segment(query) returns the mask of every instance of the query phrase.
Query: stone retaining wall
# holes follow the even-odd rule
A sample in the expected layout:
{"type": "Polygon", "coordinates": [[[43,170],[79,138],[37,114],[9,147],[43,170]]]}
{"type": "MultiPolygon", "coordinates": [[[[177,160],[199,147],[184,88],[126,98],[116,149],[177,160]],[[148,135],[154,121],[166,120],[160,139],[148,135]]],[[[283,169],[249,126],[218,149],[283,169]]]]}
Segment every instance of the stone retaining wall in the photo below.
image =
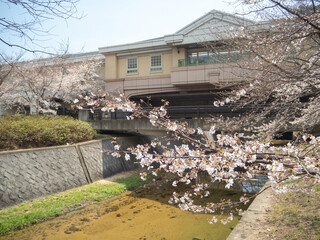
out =
{"type": "MultiPolygon", "coordinates": [[[[127,161],[113,157],[103,152],[103,149],[113,150],[112,139],[103,139],[67,146],[63,146],[23,150],[0,152],[0,209],[8,207],[29,200],[80,186],[112,175],[119,172],[133,169],[139,166],[134,163],[134,159],[127,161]]],[[[133,146],[144,141],[142,137],[122,137],[118,138],[118,142],[124,146],[133,146]]]]}

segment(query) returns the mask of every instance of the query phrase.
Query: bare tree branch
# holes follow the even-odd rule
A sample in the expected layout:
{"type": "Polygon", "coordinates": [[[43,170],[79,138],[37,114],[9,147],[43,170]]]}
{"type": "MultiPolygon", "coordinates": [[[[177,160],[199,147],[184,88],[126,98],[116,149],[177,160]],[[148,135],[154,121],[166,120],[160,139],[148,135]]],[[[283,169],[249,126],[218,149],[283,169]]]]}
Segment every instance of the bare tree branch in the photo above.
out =
{"type": "Polygon", "coordinates": [[[13,5],[22,9],[25,16],[25,22],[20,22],[15,19],[11,20],[4,17],[0,17],[0,32],[6,33],[12,36],[16,34],[21,38],[25,39],[26,44],[12,43],[6,40],[4,36],[0,37],[1,42],[10,47],[17,48],[27,52],[36,53],[54,54],[53,52],[49,52],[42,46],[36,43],[41,42],[42,37],[50,35],[51,29],[45,29],[43,23],[44,21],[53,20],[57,18],[65,19],[74,18],[82,18],[83,14],[78,14],[76,6],[79,0],[26,0],[22,1],[18,0],[2,0],[0,1],[9,7],[13,5]],[[27,43],[33,43],[31,44],[39,47],[31,46],[27,43]]]}

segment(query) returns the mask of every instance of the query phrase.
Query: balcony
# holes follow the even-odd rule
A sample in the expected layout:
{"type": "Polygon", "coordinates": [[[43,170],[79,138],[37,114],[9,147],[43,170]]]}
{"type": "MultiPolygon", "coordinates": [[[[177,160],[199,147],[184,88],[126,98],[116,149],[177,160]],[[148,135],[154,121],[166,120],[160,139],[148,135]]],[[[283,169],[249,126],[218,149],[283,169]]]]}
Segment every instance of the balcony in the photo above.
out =
{"type": "Polygon", "coordinates": [[[188,58],[178,60],[178,67],[195,66],[213,64],[217,64],[234,63],[240,60],[246,59],[250,56],[250,52],[231,51],[215,51],[213,52],[197,52],[189,54],[188,58]]]}
{"type": "Polygon", "coordinates": [[[234,85],[240,83],[241,79],[240,80],[241,72],[240,74],[241,69],[238,68],[236,64],[232,63],[227,64],[209,64],[195,65],[179,67],[172,68],[171,73],[171,84],[177,87],[187,86],[192,87],[190,86],[196,87],[196,85],[200,85],[204,86],[206,85],[209,87],[220,88],[229,87],[234,85]]]}
{"type": "Polygon", "coordinates": [[[178,60],[178,67],[172,68],[171,73],[171,83],[176,86],[208,85],[212,87],[228,87],[233,85],[239,83],[241,74],[237,64],[234,63],[250,58],[250,52],[246,51],[232,50],[227,50],[207,51],[203,50],[201,51],[189,52],[187,58],[178,60]]]}

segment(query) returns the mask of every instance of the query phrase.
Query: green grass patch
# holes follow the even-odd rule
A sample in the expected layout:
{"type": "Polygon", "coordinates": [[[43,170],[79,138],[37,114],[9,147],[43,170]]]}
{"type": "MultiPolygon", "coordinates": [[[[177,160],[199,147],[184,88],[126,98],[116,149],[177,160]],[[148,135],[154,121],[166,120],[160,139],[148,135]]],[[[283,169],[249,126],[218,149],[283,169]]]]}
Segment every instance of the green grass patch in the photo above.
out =
{"type": "Polygon", "coordinates": [[[274,230],[272,233],[272,237],[276,239],[291,239],[304,240],[320,239],[320,192],[316,190],[316,191],[308,194],[299,192],[293,192],[279,195],[277,203],[271,213],[271,217],[270,222],[274,230]]]}
{"type": "Polygon", "coordinates": [[[138,187],[149,182],[150,180],[145,181],[141,180],[139,175],[134,175],[129,177],[120,179],[111,184],[97,182],[76,188],[60,193],[55,194],[34,200],[6,209],[0,211],[0,236],[12,231],[23,228],[37,222],[66,213],[86,204],[103,200],[103,199],[118,195],[126,190],[138,187]]]}
{"type": "Polygon", "coordinates": [[[140,186],[146,183],[149,183],[152,179],[152,175],[151,177],[149,173],[149,175],[147,175],[147,180],[145,181],[141,179],[140,175],[133,175],[129,177],[125,178],[123,178],[116,180],[116,182],[123,185],[129,190],[140,186]]]}

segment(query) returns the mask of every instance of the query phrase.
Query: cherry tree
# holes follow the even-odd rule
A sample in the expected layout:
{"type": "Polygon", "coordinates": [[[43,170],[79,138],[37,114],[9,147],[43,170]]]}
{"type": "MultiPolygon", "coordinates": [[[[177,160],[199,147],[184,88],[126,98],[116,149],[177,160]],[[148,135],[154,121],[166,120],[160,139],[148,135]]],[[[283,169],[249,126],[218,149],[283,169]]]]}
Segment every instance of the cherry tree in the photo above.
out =
{"type": "Polygon", "coordinates": [[[10,72],[1,87],[0,103],[7,108],[11,108],[15,106],[29,106],[34,109],[36,113],[56,113],[57,109],[62,103],[71,104],[74,98],[89,91],[93,91],[97,86],[99,78],[99,69],[102,65],[102,60],[87,59],[77,62],[73,62],[69,57],[63,57],[59,58],[40,59],[26,62],[16,63],[11,70],[12,64],[10,67],[10,72]]]}
{"type": "Polygon", "coordinates": [[[2,87],[2,85],[6,80],[10,74],[13,69],[13,63],[10,62],[8,65],[7,62],[2,59],[2,62],[0,59],[0,88],[2,91],[1,90],[0,93],[1,95],[4,94],[4,89],[2,90],[1,85],[2,87]]]}
{"type": "MultiPolygon", "coordinates": [[[[148,143],[124,149],[114,140],[114,149],[109,153],[116,157],[122,157],[128,161],[133,155],[147,171],[140,176],[144,179],[148,173],[156,175],[160,172],[174,173],[175,177],[171,184],[178,187],[182,184],[191,185],[190,191],[178,194],[178,190],[173,193],[170,203],[178,205],[181,209],[201,213],[216,213],[220,210],[230,215],[226,218],[222,218],[222,224],[231,221],[234,213],[242,213],[238,208],[239,204],[248,203],[251,197],[245,194],[236,202],[226,199],[216,203],[211,202],[201,205],[198,200],[216,193],[210,186],[215,183],[223,183],[227,189],[251,179],[260,174],[268,176],[271,188],[278,192],[299,191],[310,193],[320,182],[320,160],[319,151],[320,137],[302,134],[297,141],[282,147],[271,146],[269,135],[279,131],[286,131],[293,127],[298,127],[302,130],[312,130],[319,122],[319,30],[319,2],[311,0],[302,1],[294,0],[244,0],[243,3],[251,7],[249,11],[259,16],[262,21],[256,25],[230,30],[229,37],[224,43],[228,46],[239,49],[243,52],[250,52],[250,56],[237,63],[246,82],[233,91],[223,100],[215,102],[216,106],[238,102],[240,107],[250,104],[264,106],[236,120],[236,124],[246,126],[250,133],[258,129],[264,137],[259,139],[240,133],[222,134],[215,119],[207,118],[212,125],[207,129],[189,127],[187,122],[171,120],[167,113],[168,102],[163,100],[163,106],[150,109],[143,108],[143,100],[140,104],[126,99],[123,94],[118,95],[104,94],[84,97],[86,104],[81,103],[78,107],[90,106],[94,108],[100,107],[102,111],[118,111],[131,112],[128,121],[138,118],[147,118],[153,126],[161,127],[167,134],[166,139],[155,139],[148,143]]],[[[217,222],[215,215],[210,222],[217,222]]]]}
{"type": "Polygon", "coordinates": [[[264,106],[251,112],[243,117],[237,124],[241,123],[250,130],[258,130],[272,134],[277,132],[295,130],[314,132],[318,132],[320,108],[319,82],[320,46],[320,12],[319,1],[309,0],[304,1],[296,0],[285,1],[281,0],[246,0],[242,1],[249,9],[245,16],[250,16],[261,21],[254,26],[240,27],[231,31],[229,35],[230,39],[225,44],[249,53],[250,56],[238,62],[238,66],[241,70],[241,78],[245,80],[245,84],[238,87],[223,101],[216,102],[217,106],[229,103],[237,103],[240,107],[250,104],[264,106]]]}
{"type": "MultiPolygon", "coordinates": [[[[46,44],[49,37],[53,37],[52,30],[57,19],[63,19],[67,20],[71,18],[79,19],[83,17],[83,14],[79,14],[77,8],[78,0],[26,0],[22,1],[16,0],[0,0],[0,4],[2,11],[0,22],[0,29],[1,33],[0,40],[0,46],[2,46],[0,53],[0,96],[5,94],[21,92],[22,86],[16,81],[13,82],[9,75],[14,71],[15,73],[25,71],[19,62],[25,53],[32,53],[34,58],[39,58],[38,54],[53,56],[57,57],[64,55],[68,52],[68,44],[60,44],[60,49],[54,49],[46,44]],[[7,15],[12,11],[16,12],[14,16],[7,15]],[[7,81],[9,76],[10,82],[7,81]],[[13,56],[18,52],[17,56],[13,56]],[[13,90],[18,88],[18,91],[13,90]]],[[[19,96],[19,99],[25,104],[30,101],[30,94],[25,94],[23,97],[19,96]]],[[[8,99],[6,107],[10,107],[13,102],[8,99]]],[[[9,96],[11,100],[14,96],[9,96]]],[[[41,95],[38,91],[37,95],[41,95]]]]}
{"type": "MultiPolygon", "coordinates": [[[[183,193],[174,192],[169,203],[176,204],[182,209],[198,213],[215,213],[219,210],[230,215],[226,218],[222,218],[221,222],[226,223],[232,220],[234,213],[241,213],[241,209],[238,209],[239,204],[248,203],[253,196],[249,197],[244,194],[236,203],[226,199],[218,203],[209,202],[203,205],[197,203],[197,199],[205,198],[215,193],[210,186],[215,183],[224,183],[226,190],[237,184],[249,180],[260,174],[267,175],[274,190],[279,192],[296,191],[311,192],[313,186],[320,184],[320,160],[319,151],[320,138],[307,135],[303,136],[303,141],[298,145],[292,144],[282,147],[272,147],[268,138],[263,141],[247,140],[244,134],[235,133],[230,136],[217,132],[213,121],[209,129],[203,129],[199,127],[196,129],[189,127],[187,123],[170,119],[167,114],[168,101],[163,100],[163,106],[146,110],[142,105],[128,100],[123,94],[115,95],[100,93],[100,95],[84,96],[85,101],[76,100],[80,107],[89,106],[95,108],[100,107],[102,111],[118,111],[131,112],[128,121],[138,118],[147,118],[153,126],[159,127],[166,131],[167,135],[165,139],[154,139],[149,143],[126,149],[122,149],[121,145],[114,141],[114,150],[107,151],[115,157],[121,157],[127,160],[134,156],[147,171],[140,174],[144,180],[149,173],[157,176],[160,172],[173,173],[175,177],[171,185],[178,187],[181,183],[191,186],[190,191],[183,193]],[[214,134],[215,138],[208,137],[214,134]],[[207,178],[203,181],[203,176],[207,178]]],[[[214,217],[209,221],[212,223],[217,222],[218,218],[214,217]]]]}

